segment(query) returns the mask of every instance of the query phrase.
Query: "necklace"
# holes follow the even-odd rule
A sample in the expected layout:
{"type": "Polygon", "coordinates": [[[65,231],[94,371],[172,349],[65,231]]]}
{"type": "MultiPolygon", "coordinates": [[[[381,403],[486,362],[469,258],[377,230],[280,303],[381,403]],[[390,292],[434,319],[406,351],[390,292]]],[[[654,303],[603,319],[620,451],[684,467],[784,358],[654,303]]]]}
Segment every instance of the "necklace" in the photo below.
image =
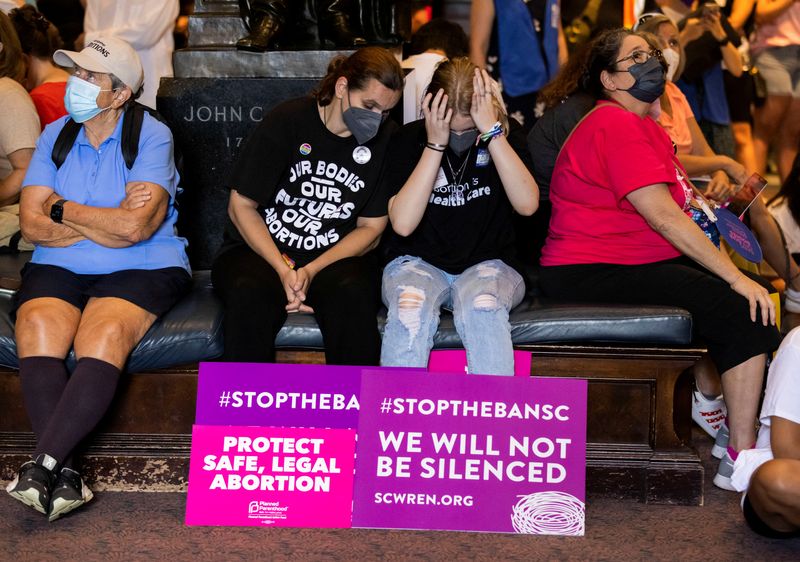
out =
{"type": "Polygon", "coordinates": [[[463,175],[464,175],[471,152],[471,147],[470,147],[461,166],[458,171],[457,175],[452,168],[448,153],[445,153],[445,159],[452,178],[456,185],[460,185],[462,183],[463,175]]]}

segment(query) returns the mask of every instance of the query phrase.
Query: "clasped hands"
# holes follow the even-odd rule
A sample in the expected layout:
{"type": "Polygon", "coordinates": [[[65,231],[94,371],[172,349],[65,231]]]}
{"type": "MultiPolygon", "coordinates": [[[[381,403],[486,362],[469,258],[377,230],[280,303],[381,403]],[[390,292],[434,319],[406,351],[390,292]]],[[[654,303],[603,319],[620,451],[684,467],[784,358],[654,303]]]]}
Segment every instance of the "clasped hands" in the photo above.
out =
{"type": "Polygon", "coordinates": [[[304,303],[307,291],[313,278],[313,274],[304,266],[295,270],[288,268],[279,274],[286,294],[287,300],[286,311],[289,313],[301,312],[310,313],[314,312],[312,308],[304,303]]]}

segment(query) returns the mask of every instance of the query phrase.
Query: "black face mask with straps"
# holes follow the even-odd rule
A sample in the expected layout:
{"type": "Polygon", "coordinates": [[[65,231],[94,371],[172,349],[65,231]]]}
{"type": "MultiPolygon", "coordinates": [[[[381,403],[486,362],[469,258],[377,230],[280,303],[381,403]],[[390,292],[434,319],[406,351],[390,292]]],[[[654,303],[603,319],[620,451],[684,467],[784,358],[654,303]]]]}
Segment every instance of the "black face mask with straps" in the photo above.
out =
{"type": "Polygon", "coordinates": [[[634,85],[627,89],[617,88],[622,91],[626,91],[635,98],[640,101],[647,103],[652,103],[664,93],[666,81],[665,72],[663,66],[656,56],[651,56],[647,61],[633,65],[626,70],[619,72],[629,72],[635,80],[634,85]]]}

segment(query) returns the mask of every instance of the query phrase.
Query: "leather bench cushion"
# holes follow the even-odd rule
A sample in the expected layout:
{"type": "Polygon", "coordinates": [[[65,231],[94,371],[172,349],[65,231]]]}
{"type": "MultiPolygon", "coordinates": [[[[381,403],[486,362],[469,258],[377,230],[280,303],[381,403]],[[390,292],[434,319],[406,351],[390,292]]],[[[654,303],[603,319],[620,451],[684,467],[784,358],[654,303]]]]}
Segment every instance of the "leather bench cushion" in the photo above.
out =
{"type": "MultiPolygon", "coordinates": [[[[692,343],[692,319],[690,313],[683,309],[663,306],[642,306],[607,304],[544,304],[539,301],[525,301],[513,310],[510,318],[512,341],[516,345],[543,343],[617,343],[639,345],[671,345],[684,346],[692,343]]],[[[323,349],[322,337],[312,314],[291,314],[279,333],[276,342],[278,348],[323,349]]],[[[451,315],[443,311],[439,328],[434,339],[434,347],[443,349],[461,347],[461,341],[455,329],[451,315]]],[[[385,315],[380,315],[379,326],[382,331],[385,321],[385,315]]]]}
{"type": "MultiPolygon", "coordinates": [[[[208,270],[193,273],[193,282],[190,291],[166,314],[153,325],[131,354],[126,370],[130,372],[140,372],[209,360],[221,355],[223,349],[222,326],[222,305],[213,292],[208,270]]],[[[4,290],[0,295],[0,364],[14,368],[18,367],[13,325],[9,317],[12,293],[4,290]]],[[[70,368],[75,364],[74,352],[71,351],[67,361],[70,368]]]]}
{"type": "MultiPolygon", "coordinates": [[[[614,343],[638,345],[689,345],[692,340],[692,316],[683,309],[659,306],[638,306],[603,304],[546,304],[536,300],[524,302],[513,311],[510,318],[513,342],[517,346],[540,343],[614,343]]],[[[171,310],[154,324],[133,352],[126,369],[130,372],[139,372],[212,359],[221,355],[223,349],[221,304],[213,292],[208,271],[194,272],[192,290],[171,310]]],[[[279,333],[276,342],[278,349],[324,349],[322,337],[313,315],[291,314],[279,333]]],[[[0,293],[0,364],[18,368],[13,326],[8,316],[12,292],[4,291],[0,293]]],[[[434,340],[434,348],[441,349],[462,347],[461,341],[454,327],[452,316],[443,311],[439,328],[434,340]]],[[[382,314],[379,318],[379,328],[383,329],[386,317],[382,314]]],[[[68,364],[74,364],[74,354],[70,353],[68,364]]]]}

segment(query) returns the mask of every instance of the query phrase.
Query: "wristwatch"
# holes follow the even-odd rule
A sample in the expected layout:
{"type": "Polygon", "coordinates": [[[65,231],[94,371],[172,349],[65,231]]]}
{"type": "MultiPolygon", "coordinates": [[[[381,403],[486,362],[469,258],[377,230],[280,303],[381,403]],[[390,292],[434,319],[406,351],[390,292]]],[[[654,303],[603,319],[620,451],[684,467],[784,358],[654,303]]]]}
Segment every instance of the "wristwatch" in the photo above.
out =
{"type": "Polygon", "coordinates": [[[65,199],[61,199],[52,205],[50,212],[50,217],[53,222],[58,223],[62,223],[63,215],[63,205],[68,201],[65,199]]]}
{"type": "Polygon", "coordinates": [[[719,47],[723,47],[730,43],[730,39],[727,35],[722,39],[717,40],[719,47]]]}

